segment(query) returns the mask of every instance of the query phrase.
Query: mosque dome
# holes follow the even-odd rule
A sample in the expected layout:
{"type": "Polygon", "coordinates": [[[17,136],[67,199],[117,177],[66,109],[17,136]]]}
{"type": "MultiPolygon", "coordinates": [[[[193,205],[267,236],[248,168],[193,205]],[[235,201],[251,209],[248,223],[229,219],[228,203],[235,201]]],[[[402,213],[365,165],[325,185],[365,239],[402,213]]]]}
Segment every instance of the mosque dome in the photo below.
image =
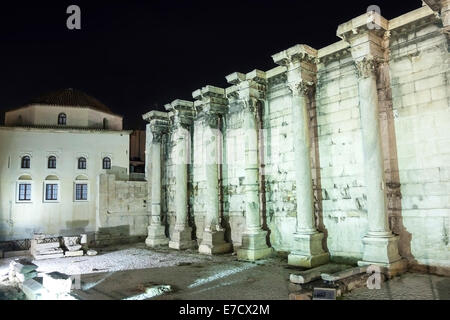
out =
{"type": "Polygon", "coordinates": [[[87,107],[99,111],[109,113],[113,113],[108,107],[95,98],[81,91],[70,88],[60,90],[51,92],[34,99],[30,101],[29,105],[37,105],[63,106],[80,107],[87,107]]]}

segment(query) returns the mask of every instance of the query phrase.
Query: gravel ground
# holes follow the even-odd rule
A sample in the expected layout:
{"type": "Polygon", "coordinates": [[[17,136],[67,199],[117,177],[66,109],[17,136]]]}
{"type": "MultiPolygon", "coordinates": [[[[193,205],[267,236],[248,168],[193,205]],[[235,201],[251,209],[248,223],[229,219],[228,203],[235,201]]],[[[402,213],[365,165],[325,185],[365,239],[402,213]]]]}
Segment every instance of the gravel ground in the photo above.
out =
{"type": "MultiPolygon", "coordinates": [[[[97,249],[99,255],[93,256],[71,257],[54,259],[38,260],[32,261],[39,267],[37,272],[47,272],[58,271],[69,275],[88,274],[98,272],[110,272],[151,268],[175,266],[186,263],[199,263],[212,261],[212,257],[199,255],[196,251],[179,251],[168,249],[153,250],[149,249],[143,244],[138,244],[114,246],[100,249],[97,249]]],[[[0,259],[0,275],[7,273],[10,262],[20,257],[13,257],[15,258],[0,259]]]]}
{"type": "MultiPolygon", "coordinates": [[[[57,271],[72,275],[82,275],[83,291],[89,295],[87,299],[131,299],[145,291],[140,290],[156,285],[170,285],[175,291],[155,298],[160,299],[199,299],[203,300],[214,299],[287,299],[289,294],[289,274],[293,272],[282,258],[273,258],[255,263],[236,262],[236,255],[207,256],[198,254],[196,250],[179,251],[166,248],[157,250],[149,249],[143,243],[115,246],[98,249],[98,256],[87,256],[33,261],[41,272],[57,271]]],[[[345,300],[402,300],[417,299],[450,300],[450,277],[442,277],[428,274],[406,273],[382,284],[381,289],[370,290],[366,288],[355,289],[341,298],[345,300]]],[[[16,258],[0,259],[0,299],[22,299],[21,293],[6,281],[10,262],[16,258]]]]}

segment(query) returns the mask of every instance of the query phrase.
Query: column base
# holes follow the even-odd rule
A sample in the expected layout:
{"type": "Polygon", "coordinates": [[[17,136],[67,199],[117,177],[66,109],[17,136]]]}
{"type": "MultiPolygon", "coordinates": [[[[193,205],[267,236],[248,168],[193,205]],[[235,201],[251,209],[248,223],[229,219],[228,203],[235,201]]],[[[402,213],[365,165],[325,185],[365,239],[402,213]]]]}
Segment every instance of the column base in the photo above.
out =
{"type": "Polygon", "coordinates": [[[245,261],[253,261],[265,258],[271,255],[273,249],[267,246],[266,239],[267,232],[262,230],[252,233],[244,233],[242,237],[242,246],[237,250],[237,254],[238,260],[245,261]]]}
{"type": "Polygon", "coordinates": [[[394,235],[386,237],[376,237],[368,235],[363,238],[364,249],[362,261],[357,262],[359,266],[369,265],[376,265],[381,267],[383,273],[393,275],[403,273],[407,268],[407,261],[400,256],[398,250],[398,243],[399,237],[394,235]]]}
{"type": "Polygon", "coordinates": [[[165,246],[169,243],[169,239],[166,237],[165,232],[165,227],[162,225],[150,225],[148,228],[148,236],[145,241],[145,243],[148,247],[152,247],[152,248],[156,247],[165,246]]]}
{"type": "Polygon", "coordinates": [[[329,262],[329,253],[323,250],[322,241],[325,234],[317,232],[310,234],[302,234],[298,233],[294,235],[294,239],[295,243],[294,247],[292,251],[288,256],[288,264],[294,266],[309,268],[317,267],[317,266],[325,264],[329,262]]]}
{"type": "Polygon", "coordinates": [[[215,254],[226,253],[231,251],[232,247],[231,243],[225,242],[224,237],[224,231],[212,231],[208,230],[203,232],[203,237],[201,243],[199,247],[199,253],[204,254],[210,255],[215,254]]]}
{"type": "Polygon", "coordinates": [[[182,229],[177,229],[176,227],[174,231],[173,230],[172,236],[169,242],[169,248],[180,250],[188,249],[193,248],[196,246],[196,242],[192,239],[192,228],[187,226],[182,229]]]}
{"type": "Polygon", "coordinates": [[[364,261],[358,261],[358,266],[368,266],[372,265],[379,266],[380,268],[380,272],[384,274],[390,278],[404,273],[407,271],[408,267],[408,262],[406,259],[402,258],[401,259],[395,262],[387,264],[381,263],[376,263],[364,261]]]}
{"type": "Polygon", "coordinates": [[[386,237],[378,237],[367,235],[362,239],[364,247],[363,252],[363,257],[362,261],[375,264],[390,264],[397,261],[401,259],[398,250],[398,241],[399,237],[394,235],[386,237]]]}

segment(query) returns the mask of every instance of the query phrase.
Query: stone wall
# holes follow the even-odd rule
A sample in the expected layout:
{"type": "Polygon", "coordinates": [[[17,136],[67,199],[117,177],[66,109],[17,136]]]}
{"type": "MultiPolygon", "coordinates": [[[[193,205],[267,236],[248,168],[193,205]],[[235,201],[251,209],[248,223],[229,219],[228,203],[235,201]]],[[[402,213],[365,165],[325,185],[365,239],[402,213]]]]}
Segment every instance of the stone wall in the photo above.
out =
{"type": "Polygon", "coordinates": [[[106,245],[114,243],[124,243],[136,240],[143,240],[147,234],[147,229],[149,222],[149,215],[147,205],[148,197],[147,182],[143,181],[131,181],[117,180],[116,174],[101,174],[98,178],[98,194],[97,229],[95,235],[95,241],[96,245],[106,245]]]}
{"type": "Polygon", "coordinates": [[[349,50],[344,49],[341,55],[328,57],[322,60],[318,67],[318,80],[316,96],[316,112],[317,122],[310,125],[316,125],[318,153],[314,154],[316,179],[315,183],[316,191],[317,206],[321,207],[321,213],[325,231],[327,235],[327,247],[332,256],[361,259],[363,249],[361,239],[367,230],[366,185],[364,180],[363,163],[363,156],[359,107],[358,88],[356,69],[349,50]]]}
{"type": "Polygon", "coordinates": [[[401,200],[390,216],[394,231],[400,234],[400,252],[413,262],[422,265],[449,265],[450,257],[449,235],[450,231],[450,115],[449,108],[450,104],[449,83],[450,76],[448,42],[448,38],[442,33],[440,23],[433,17],[428,17],[419,22],[406,25],[403,32],[393,33],[391,43],[391,55],[390,68],[395,135],[398,159],[397,167],[400,184],[401,200]]]}

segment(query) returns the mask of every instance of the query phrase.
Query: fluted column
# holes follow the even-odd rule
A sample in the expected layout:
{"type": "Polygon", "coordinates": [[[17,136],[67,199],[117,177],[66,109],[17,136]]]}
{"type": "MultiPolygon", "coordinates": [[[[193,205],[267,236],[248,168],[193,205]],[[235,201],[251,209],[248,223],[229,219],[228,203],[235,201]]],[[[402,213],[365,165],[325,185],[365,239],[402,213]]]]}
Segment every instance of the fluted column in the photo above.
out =
{"type": "Polygon", "coordinates": [[[370,25],[360,19],[355,19],[338,27],[338,35],[350,44],[351,52],[357,70],[362,141],[364,160],[364,171],[367,194],[368,230],[363,240],[363,256],[358,265],[378,264],[385,267],[389,270],[404,270],[405,262],[398,253],[398,236],[394,235],[389,228],[384,167],[384,158],[382,150],[380,126],[379,121],[379,102],[377,86],[377,74],[379,64],[389,59],[388,45],[385,44],[389,37],[388,22],[382,16],[376,15],[370,25]]]}
{"type": "Polygon", "coordinates": [[[235,84],[234,91],[229,95],[232,99],[231,103],[236,104],[240,106],[244,123],[243,125],[245,144],[245,176],[244,180],[245,196],[246,201],[245,206],[245,215],[246,227],[242,237],[242,244],[237,253],[239,260],[249,260],[251,261],[264,258],[271,254],[272,250],[267,244],[267,232],[261,228],[260,198],[259,195],[259,166],[258,155],[259,141],[258,137],[259,131],[259,126],[257,122],[257,114],[265,96],[265,73],[259,70],[255,70],[246,75],[239,73],[234,73],[226,77],[229,83],[235,84]]]}
{"type": "Polygon", "coordinates": [[[296,228],[292,250],[288,257],[288,264],[296,266],[313,267],[329,262],[329,254],[323,250],[322,242],[324,235],[317,230],[315,219],[314,198],[313,192],[311,162],[311,140],[309,126],[309,116],[308,112],[310,100],[315,91],[316,73],[315,61],[317,56],[317,50],[305,45],[297,45],[273,56],[274,62],[287,67],[287,84],[292,94],[291,98],[294,151],[294,160],[296,187],[296,201],[297,205],[296,228]]]}
{"type": "Polygon", "coordinates": [[[224,89],[211,86],[207,86],[193,92],[193,98],[196,99],[195,104],[197,111],[196,123],[203,128],[203,154],[194,153],[194,157],[201,157],[200,161],[194,160],[196,164],[200,164],[205,171],[206,185],[204,201],[205,201],[206,213],[204,219],[204,228],[201,242],[199,246],[199,252],[203,254],[213,254],[229,252],[232,247],[230,243],[225,242],[225,231],[221,224],[220,209],[219,188],[221,188],[219,178],[220,151],[222,136],[219,125],[219,118],[227,111],[227,102],[224,89]]]}
{"type": "Polygon", "coordinates": [[[172,160],[174,165],[175,179],[175,201],[176,223],[169,242],[169,247],[175,249],[185,249],[194,247],[196,242],[192,240],[192,227],[189,226],[188,220],[189,216],[188,205],[188,165],[191,164],[190,158],[191,154],[190,142],[191,142],[190,128],[191,128],[194,115],[193,103],[188,101],[180,100],[176,100],[170,104],[166,105],[166,110],[171,112],[172,138],[173,147],[172,154],[172,160]]]}
{"type": "Polygon", "coordinates": [[[169,244],[169,241],[165,234],[165,226],[161,224],[161,173],[161,144],[162,136],[167,132],[168,126],[168,117],[167,113],[156,111],[152,111],[144,116],[144,119],[150,122],[146,130],[151,130],[151,141],[146,145],[150,147],[149,153],[150,151],[150,171],[151,195],[150,199],[151,203],[151,211],[150,224],[148,228],[148,236],[145,242],[148,247],[156,247],[169,244]]]}

